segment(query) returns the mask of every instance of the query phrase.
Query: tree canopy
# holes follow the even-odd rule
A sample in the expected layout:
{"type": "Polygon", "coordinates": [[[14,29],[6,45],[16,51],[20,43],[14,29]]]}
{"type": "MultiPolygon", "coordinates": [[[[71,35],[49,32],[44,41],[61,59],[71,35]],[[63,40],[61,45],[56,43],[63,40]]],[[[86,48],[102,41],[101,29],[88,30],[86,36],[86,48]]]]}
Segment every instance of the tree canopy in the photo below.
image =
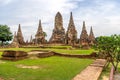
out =
{"type": "Polygon", "coordinates": [[[120,61],[120,35],[112,35],[110,36],[101,36],[97,38],[96,39],[97,43],[96,46],[100,53],[104,53],[104,57],[106,54],[106,60],[107,58],[108,62],[112,63],[113,67],[114,65],[115,70],[117,70],[118,64],[120,61]]]}
{"type": "Polygon", "coordinates": [[[0,25],[0,38],[1,44],[2,46],[4,42],[12,40],[13,34],[12,36],[12,32],[11,32],[9,27],[6,25],[0,25]]]}

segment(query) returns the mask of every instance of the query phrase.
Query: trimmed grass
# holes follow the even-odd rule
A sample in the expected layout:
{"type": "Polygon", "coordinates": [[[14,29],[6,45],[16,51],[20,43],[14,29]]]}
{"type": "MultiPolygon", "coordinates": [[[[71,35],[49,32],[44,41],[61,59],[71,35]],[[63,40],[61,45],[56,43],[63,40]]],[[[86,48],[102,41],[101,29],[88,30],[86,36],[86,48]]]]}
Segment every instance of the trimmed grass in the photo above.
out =
{"type": "MultiPolygon", "coordinates": [[[[112,64],[110,64],[106,70],[103,70],[103,71],[99,79],[99,80],[103,80],[104,77],[108,77],[109,79],[111,68],[112,64]]],[[[118,66],[118,71],[120,74],[120,63],[118,66]]]]}
{"type": "Polygon", "coordinates": [[[49,46],[45,48],[50,48],[53,49],[51,48],[56,49],[68,49],[73,47],[71,46],[58,46],[54,45],[56,46],[49,46]]]}
{"type": "Polygon", "coordinates": [[[109,78],[110,72],[110,66],[105,70],[103,70],[100,76],[99,80],[104,80],[104,78],[109,78]]]}
{"type": "Polygon", "coordinates": [[[46,49],[38,48],[3,48],[5,49],[0,49],[0,51],[9,50],[14,50],[19,51],[17,50],[29,52],[32,50],[48,50],[57,52],[61,53],[72,54],[91,54],[94,50],[93,49],[87,50],[73,49],[74,50],[64,49],[55,49],[51,48],[53,49],[49,48],[44,48],[46,49]]]}
{"type": "Polygon", "coordinates": [[[0,59],[1,57],[1,56],[3,52],[0,52],[0,59]]]}
{"type": "Polygon", "coordinates": [[[0,50],[0,51],[9,50],[22,51],[28,52],[32,50],[40,50],[40,48],[3,48],[1,49],[0,50]]]}
{"type": "Polygon", "coordinates": [[[95,50],[89,49],[91,50],[77,50],[79,49],[71,50],[64,50],[55,49],[51,50],[53,51],[61,53],[72,54],[90,54],[95,50]]]}
{"type": "Polygon", "coordinates": [[[2,61],[6,63],[1,63],[0,66],[0,77],[4,78],[5,80],[9,80],[13,79],[18,80],[70,80],[81,71],[91,63],[92,63],[93,60],[91,59],[83,59],[73,58],[59,57],[56,56],[52,57],[36,59],[27,59],[19,61],[14,62],[8,61],[2,61]],[[20,64],[28,66],[38,66],[41,68],[37,69],[18,68],[17,65],[22,65],[20,64]]]}
{"type": "MultiPolygon", "coordinates": [[[[0,60],[0,77],[4,78],[6,80],[70,80],[86,67],[94,61],[91,59],[84,59],[74,58],[62,57],[54,56],[52,57],[45,58],[33,59],[27,59],[14,62],[8,61],[6,61],[0,60]],[[22,68],[18,67],[19,65],[30,66],[35,66],[39,67],[38,69],[22,68]]],[[[44,48],[46,49],[40,48],[8,48],[0,49],[0,51],[9,50],[14,50],[19,51],[17,50],[29,52],[32,50],[49,50],[61,53],[72,54],[89,54],[95,50],[90,49],[92,50],[83,50],[75,49],[71,50],[67,49],[62,49],[62,47],[60,46],[61,49],[53,48],[44,48]]],[[[0,52],[0,58],[2,53],[3,52],[0,52]]]]}

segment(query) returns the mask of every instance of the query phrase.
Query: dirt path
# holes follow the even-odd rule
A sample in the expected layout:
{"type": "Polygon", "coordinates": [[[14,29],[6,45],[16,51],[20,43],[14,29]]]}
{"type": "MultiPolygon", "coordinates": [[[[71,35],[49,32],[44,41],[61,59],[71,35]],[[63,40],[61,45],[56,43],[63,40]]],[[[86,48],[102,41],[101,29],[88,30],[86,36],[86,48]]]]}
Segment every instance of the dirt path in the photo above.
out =
{"type": "Polygon", "coordinates": [[[106,64],[106,60],[102,59],[97,59],[93,62],[95,63],[93,63],[85,69],[80,73],[73,78],[73,80],[98,80],[99,77],[102,71],[105,64],[106,64]]]}
{"type": "Polygon", "coordinates": [[[37,54],[41,52],[39,51],[35,51],[31,52],[28,52],[28,57],[31,59],[38,59],[37,54]]]}

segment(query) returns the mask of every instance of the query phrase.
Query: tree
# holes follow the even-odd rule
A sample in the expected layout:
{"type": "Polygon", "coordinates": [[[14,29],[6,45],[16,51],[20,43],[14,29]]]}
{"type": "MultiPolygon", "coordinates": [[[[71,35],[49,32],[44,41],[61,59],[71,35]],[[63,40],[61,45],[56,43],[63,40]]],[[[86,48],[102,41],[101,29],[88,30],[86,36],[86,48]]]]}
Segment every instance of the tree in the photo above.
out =
{"type": "Polygon", "coordinates": [[[47,33],[45,32],[43,32],[44,36],[47,37],[47,33]]]}
{"type": "Polygon", "coordinates": [[[9,27],[6,25],[0,25],[0,36],[1,46],[2,44],[2,47],[4,42],[12,40],[13,35],[12,34],[9,27]]]}
{"type": "Polygon", "coordinates": [[[104,57],[106,54],[106,58],[110,64],[111,62],[114,67],[115,71],[117,70],[118,65],[120,61],[120,35],[112,35],[110,36],[101,36],[97,38],[96,39],[97,42],[96,47],[99,51],[99,53],[104,53],[104,57]]]}

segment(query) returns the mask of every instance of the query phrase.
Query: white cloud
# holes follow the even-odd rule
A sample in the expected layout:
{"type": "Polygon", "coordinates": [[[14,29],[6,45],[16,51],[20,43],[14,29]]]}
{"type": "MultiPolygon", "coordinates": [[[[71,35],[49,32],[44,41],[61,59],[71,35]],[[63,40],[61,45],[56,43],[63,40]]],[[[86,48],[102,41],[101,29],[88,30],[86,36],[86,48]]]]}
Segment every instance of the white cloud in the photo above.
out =
{"type": "Polygon", "coordinates": [[[114,0],[74,0],[21,0],[23,1],[17,0],[0,0],[0,3],[4,4],[4,6],[2,10],[0,8],[0,10],[2,13],[0,16],[1,17],[0,21],[2,24],[6,24],[10,26],[12,31],[12,32],[17,31],[18,25],[19,24],[21,24],[23,33],[25,37],[26,40],[30,38],[31,34],[32,35],[34,36],[37,30],[38,26],[39,19],[43,20],[42,21],[43,30],[47,33],[48,37],[46,38],[49,39],[52,33],[52,31],[54,27],[54,20],[55,14],[59,11],[62,13],[63,17],[64,25],[65,29],[67,29],[69,20],[70,13],[72,10],[77,32],[78,30],[78,37],[79,37],[81,32],[82,26],[82,22],[86,20],[86,24],[88,32],[89,34],[90,26],[94,26],[93,27],[95,34],[95,36],[105,35],[114,34],[116,33],[119,34],[120,28],[119,29],[120,23],[119,24],[120,19],[120,15],[119,2],[118,2],[114,0]],[[8,3],[9,5],[9,6],[7,5],[8,3]],[[6,5],[8,6],[5,6],[6,5]]]}
{"type": "MultiPolygon", "coordinates": [[[[11,26],[11,30],[14,32],[16,28],[13,26],[11,25],[16,25],[21,24],[22,30],[24,34],[26,40],[29,36],[30,37],[31,34],[35,35],[36,31],[37,31],[38,23],[39,19],[43,20],[42,21],[43,30],[47,32],[48,36],[47,35],[47,39],[49,39],[52,33],[52,32],[54,25],[54,19],[55,15],[59,10],[62,14],[63,12],[63,15],[67,15],[69,19],[69,13],[74,9],[77,7],[77,2],[72,2],[72,4],[70,0],[49,0],[51,1],[45,0],[24,0],[16,2],[15,9],[14,8],[10,14],[15,17],[13,17],[6,23],[11,26]],[[32,33],[31,31],[32,29],[32,33]]],[[[81,1],[83,0],[78,0],[81,1]]]]}
{"type": "Polygon", "coordinates": [[[3,6],[8,4],[14,1],[15,0],[0,0],[1,5],[3,6]]]}
{"type": "Polygon", "coordinates": [[[94,26],[93,27],[95,33],[95,36],[105,35],[118,34],[119,34],[120,28],[119,29],[120,24],[119,23],[120,18],[119,11],[120,13],[119,8],[117,5],[117,2],[114,2],[110,0],[105,0],[107,1],[101,0],[93,0],[93,3],[87,6],[81,7],[77,9],[79,10],[75,12],[75,19],[80,22],[77,26],[81,26],[79,25],[81,24],[82,27],[82,21],[85,20],[86,22],[87,28],[89,31],[90,26],[94,26]],[[78,16],[80,17],[77,17],[78,16]]]}

